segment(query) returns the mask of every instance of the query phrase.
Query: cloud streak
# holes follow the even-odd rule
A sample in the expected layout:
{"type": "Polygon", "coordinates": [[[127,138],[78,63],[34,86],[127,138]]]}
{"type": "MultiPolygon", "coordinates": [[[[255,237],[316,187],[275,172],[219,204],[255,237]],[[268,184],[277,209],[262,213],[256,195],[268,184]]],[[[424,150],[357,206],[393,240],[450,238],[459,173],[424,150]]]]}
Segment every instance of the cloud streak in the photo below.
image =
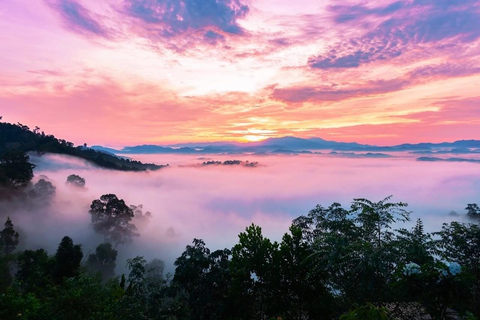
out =
{"type": "Polygon", "coordinates": [[[95,35],[101,37],[108,38],[109,36],[106,28],[99,23],[91,12],[81,4],[73,0],[59,0],[50,3],[50,6],[54,8],[61,16],[67,28],[72,31],[82,34],[91,35],[95,35]]]}
{"type": "Polygon", "coordinates": [[[166,38],[172,38],[190,33],[201,32],[205,43],[215,44],[217,41],[224,40],[227,35],[243,35],[246,31],[238,24],[238,20],[245,17],[249,11],[249,7],[240,0],[206,0],[202,1],[194,0],[126,0],[124,4],[122,12],[129,16],[137,19],[145,24],[145,29],[149,29],[153,28],[162,36],[166,38]]]}

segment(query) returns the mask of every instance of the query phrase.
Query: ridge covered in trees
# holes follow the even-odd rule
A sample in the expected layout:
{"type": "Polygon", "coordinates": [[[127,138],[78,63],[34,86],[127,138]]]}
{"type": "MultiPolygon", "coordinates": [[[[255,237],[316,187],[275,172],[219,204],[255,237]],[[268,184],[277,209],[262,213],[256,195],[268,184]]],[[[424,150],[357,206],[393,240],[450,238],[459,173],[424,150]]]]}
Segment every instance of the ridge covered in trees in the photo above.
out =
{"type": "Polygon", "coordinates": [[[156,170],[165,166],[161,165],[151,164],[146,164],[136,161],[119,157],[115,155],[106,153],[89,148],[84,145],[75,147],[73,143],[62,139],[57,139],[55,136],[46,134],[37,127],[32,130],[27,126],[20,123],[14,124],[0,122],[0,159],[10,152],[37,152],[41,154],[46,153],[55,153],[73,156],[84,159],[104,168],[125,171],[135,171],[156,170]]]}

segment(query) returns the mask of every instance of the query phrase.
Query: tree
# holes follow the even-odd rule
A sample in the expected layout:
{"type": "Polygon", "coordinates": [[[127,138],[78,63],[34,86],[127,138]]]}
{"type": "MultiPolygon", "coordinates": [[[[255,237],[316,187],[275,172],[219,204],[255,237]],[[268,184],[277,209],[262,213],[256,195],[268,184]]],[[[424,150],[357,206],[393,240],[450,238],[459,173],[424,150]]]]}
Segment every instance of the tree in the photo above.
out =
{"type": "Polygon", "coordinates": [[[361,231],[355,223],[350,211],[346,210],[338,203],[334,203],[327,208],[317,205],[314,209],[310,210],[307,216],[301,216],[293,221],[293,226],[301,230],[304,241],[311,245],[312,254],[308,257],[304,263],[308,263],[308,278],[318,283],[324,283],[338,297],[349,307],[354,299],[360,295],[358,291],[362,288],[358,284],[362,279],[358,272],[362,257],[364,256],[362,251],[364,248],[360,239],[361,231]]]}
{"type": "Polygon", "coordinates": [[[188,300],[188,308],[191,312],[190,319],[225,319],[232,316],[228,309],[229,305],[232,304],[229,295],[231,279],[230,268],[229,270],[231,252],[227,249],[210,252],[201,239],[193,239],[193,245],[188,245],[183,253],[175,262],[176,269],[173,283],[186,293],[188,300]]]}
{"type": "Polygon", "coordinates": [[[4,229],[0,232],[0,248],[2,249],[3,253],[8,255],[14,251],[19,242],[19,236],[18,232],[15,231],[13,227],[14,226],[10,218],[11,217],[8,217],[4,225],[4,229]]]}
{"type": "Polygon", "coordinates": [[[98,233],[102,234],[107,242],[111,242],[116,246],[119,244],[129,243],[133,241],[133,237],[139,235],[136,231],[136,226],[130,222],[134,216],[133,210],[125,204],[124,200],[118,199],[116,195],[112,194],[105,194],[98,199],[93,201],[90,208],[91,219],[94,230],[98,233]]]}
{"type": "Polygon", "coordinates": [[[18,151],[7,151],[0,160],[0,185],[10,188],[18,189],[27,186],[33,177],[33,169],[35,166],[29,162],[29,157],[24,152],[18,151]]]}
{"type": "Polygon", "coordinates": [[[56,190],[56,187],[49,181],[43,178],[41,178],[38,182],[34,184],[33,188],[29,193],[30,197],[36,198],[40,200],[47,201],[51,199],[55,194],[56,190]]]}
{"type": "Polygon", "coordinates": [[[26,250],[18,256],[18,270],[16,274],[16,277],[19,282],[21,288],[26,292],[42,292],[42,289],[46,287],[51,281],[51,276],[55,261],[48,256],[47,252],[43,249],[39,249],[35,251],[31,250],[26,250]]]}
{"type": "Polygon", "coordinates": [[[364,239],[369,240],[372,245],[378,248],[382,246],[383,244],[392,240],[393,234],[390,230],[393,223],[400,221],[402,222],[409,221],[409,212],[404,209],[402,209],[408,205],[402,202],[394,203],[386,202],[393,197],[389,196],[378,202],[373,202],[367,199],[354,199],[351,207],[353,212],[357,217],[356,222],[360,224],[364,239]]]}
{"type": "Polygon", "coordinates": [[[145,316],[147,307],[147,298],[145,282],[145,269],[146,261],[142,256],[138,256],[127,260],[127,267],[130,271],[128,277],[128,285],[124,295],[121,301],[119,311],[122,319],[143,319],[148,318],[145,316]]]}
{"type": "Polygon", "coordinates": [[[449,224],[443,224],[441,231],[433,234],[439,235],[441,239],[437,243],[441,255],[445,260],[457,263],[465,269],[472,277],[470,292],[472,293],[472,297],[469,299],[472,303],[471,308],[474,312],[476,316],[480,316],[480,226],[477,224],[465,224],[453,221],[449,224]]]}
{"type": "Polygon", "coordinates": [[[464,209],[467,211],[467,215],[472,218],[479,218],[480,216],[480,207],[475,203],[471,203],[473,204],[467,204],[467,207],[464,209]]]}
{"type": "Polygon", "coordinates": [[[66,185],[81,189],[85,188],[85,179],[76,174],[72,174],[67,177],[66,185]]]}
{"type": "Polygon", "coordinates": [[[405,264],[414,263],[421,266],[427,263],[433,263],[434,261],[433,254],[435,250],[435,245],[430,234],[424,232],[423,222],[418,218],[416,224],[411,231],[404,229],[399,229],[397,239],[395,242],[395,247],[399,254],[399,258],[398,262],[405,264]]]}
{"type": "Polygon", "coordinates": [[[280,265],[278,259],[279,251],[277,242],[272,242],[267,238],[262,235],[262,228],[253,224],[243,232],[239,234],[239,243],[234,246],[232,250],[232,260],[231,264],[234,290],[238,291],[238,296],[233,298],[239,300],[238,307],[242,309],[237,309],[238,315],[247,318],[262,318],[266,316],[279,316],[278,290],[280,283],[280,265]]]}
{"type": "Polygon", "coordinates": [[[280,244],[279,260],[280,268],[281,285],[279,293],[281,300],[279,304],[279,309],[283,311],[286,319],[332,319],[332,311],[334,308],[333,298],[325,286],[324,276],[322,272],[315,273],[311,273],[312,268],[311,257],[313,253],[312,247],[304,240],[302,230],[293,224],[290,228],[290,233],[285,233],[280,244]]]}
{"type": "Polygon", "coordinates": [[[58,283],[65,277],[67,278],[72,277],[78,274],[80,266],[80,263],[83,257],[83,253],[80,245],[74,245],[73,241],[70,237],[66,236],[62,238],[55,255],[55,264],[53,272],[54,277],[58,283]]]}
{"type": "Polygon", "coordinates": [[[363,302],[370,301],[383,302],[391,298],[394,293],[388,285],[395,279],[394,274],[398,261],[397,250],[394,245],[396,234],[392,231],[393,223],[409,221],[409,212],[404,209],[408,204],[402,202],[394,203],[388,202],[392,196],[390,196],[378,202],[374,202],[366,199],[354,199],[351,208],[351,213],[360,233],[360,237],[356,243],[358,246],[356,256],[359,257],[355,271],[358,280],[357,285],[358,285],[357,298],[362,296],[363,302]]]}
{"type": "Polygon", "coordinates": [[[105,281],[114,277],[115,276],[115,272],[117,254],[117,250],[114,249],[110,243],[104,243],[97,246],[94,254],[90,254],[86,264],[87,268],[102,275],[102,280],[105,281]]]}

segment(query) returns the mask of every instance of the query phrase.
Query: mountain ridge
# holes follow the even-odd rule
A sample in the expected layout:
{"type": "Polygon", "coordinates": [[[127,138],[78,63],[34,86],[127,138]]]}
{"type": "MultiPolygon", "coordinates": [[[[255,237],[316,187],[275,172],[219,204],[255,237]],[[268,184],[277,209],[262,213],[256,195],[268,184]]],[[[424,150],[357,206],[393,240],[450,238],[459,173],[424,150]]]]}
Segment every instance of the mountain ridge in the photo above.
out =
{"type": "Polygon", "coordinates": [[[442,142],[438,143],[424,142],[415,144],[407,143],[390,146],[379,146],[366,144],[362,144],[355,142],[341,142],[331,141],[320,138],[310,138],[306,139],[292,136],[284,136],[286,137],[271,138],[258,142],[237,143],[223,142],[216,142],[188,143],[164,145],[156,145],[148,144],[132,146],[126,146],[119,150],[101,146],[92,146],[93,149],[118,154],[175,154],[242,153],[307,153],[313,150],[356,151],[388,151],[392,152],[397,151],[425,152],[426,153],[441,149],[451,148],[463,153],[480,153],[480,140],[468,139],[470,140],[459,140],[452,142],[442,142]]]}

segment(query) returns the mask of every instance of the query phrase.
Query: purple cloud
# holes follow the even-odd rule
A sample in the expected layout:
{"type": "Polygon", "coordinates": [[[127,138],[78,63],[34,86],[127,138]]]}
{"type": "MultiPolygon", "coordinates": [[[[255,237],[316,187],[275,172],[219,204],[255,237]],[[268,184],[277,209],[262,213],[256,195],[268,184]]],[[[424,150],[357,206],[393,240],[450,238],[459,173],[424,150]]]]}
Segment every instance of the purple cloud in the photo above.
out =
{"type": "Polygon", "coordinates": [[[272,98],[287,102],[296,103],[308,101],[337,101],[360,96],[385,93],[399,90],[405,87],[409,81],[398,79],[392,80],[385,80],[371,81],[362,86],[356,86],[344,89],[337,89],[330,87],[302,87],[280,88],[275,88],[272,94],[272,98]]]}
{"type": "Polygon", "coordinates": [[[363,5],[345,5],[328,7],[333,14],[333,18],[336,24],[349,24],[353,27],[362,27],[366,25],[372,30],[362,36],[335,44],[326,53],[312,57],[308,61],[308,65],[313,68],[323,69],[338,68],[354,68],[370,62],[394,58],[409,50],[411,46],[434,43],[446,40],[450,40],[459,45],[474,41],[480,37],[480,12],[478,8],[478,1],[473,0],[457,1],[446,1],[418,0],[413,2],[407,1],[397,1],[386,6],[374,7],[367,7],[363,5]],[[377,26],[372,26],[372,17],[377,17],[380,22],[377,26]]]}
{"type": "Polygon", "coordinates": [[[62,17],[67,27],[71,30],[78,33],[85,34],[92,34],[103,37],[108,37],[108,33],[105,28],[100,25],[95,19],[90,11],[80,4],[72,0],[57,0],[49,5],[54,8],[62,17]]]}
{"type": "MultiPolygon", "coordinates": [[[[246,16],[249,11],[249,7],[241,2],[241,0],[125,0],[124,12],[129,15],[139,19],[146,23],[160,26],[162,35],[168,37],[179,35],[192,30],[204,30],[210,28],[218,29],[220,31],[231,34],[241,34],[245,31],[238,25],[237,20],[246,16]]],[[[203,34],[207,41],[216,40],[220,39],[221,34],[210,30],[203,34]]]]}
{"type": "Polygon", "coordinates": [[[372,15],[383,16],[388,15],[395,12],[403,7],[404,3],[402,1],[398,1],[384,7],[370,8],[363,5],[350,5],[352,6],[344,5],[338,5],[330,6],[330,10],[338,13],[335,17],[335,22],[341,23],[356,19],[363,16],[368,15],[372,15]]]}
{"type": "Polygon", "coordinates": [[[449,63],[441,63],[443,64],[428,65],[417,68],[407,73],[404,77],[388,80],[369,81],[363,84],[356,85],[342,89],[338,89],[334,87],[320,86],[318,87],[304,86],[284,88],[274,88],[271,97],[274,99],[291,103],[301,103],[307,101],[338,101],[356,97],[394,92],[409,87],[435,79],[470,76],[476,74],[480,74],[480,67],[473,63],[465,63],[461,65],[449,63]]]}
{"type": "Polygon", "coordinates": [[[208,31],[204,33],[203,39],[207,42],[211,44],[215,44],[220,41],[224,41],[225,39],[226,38],[222,35],[211,30],[208,30],[208,31]]]}

